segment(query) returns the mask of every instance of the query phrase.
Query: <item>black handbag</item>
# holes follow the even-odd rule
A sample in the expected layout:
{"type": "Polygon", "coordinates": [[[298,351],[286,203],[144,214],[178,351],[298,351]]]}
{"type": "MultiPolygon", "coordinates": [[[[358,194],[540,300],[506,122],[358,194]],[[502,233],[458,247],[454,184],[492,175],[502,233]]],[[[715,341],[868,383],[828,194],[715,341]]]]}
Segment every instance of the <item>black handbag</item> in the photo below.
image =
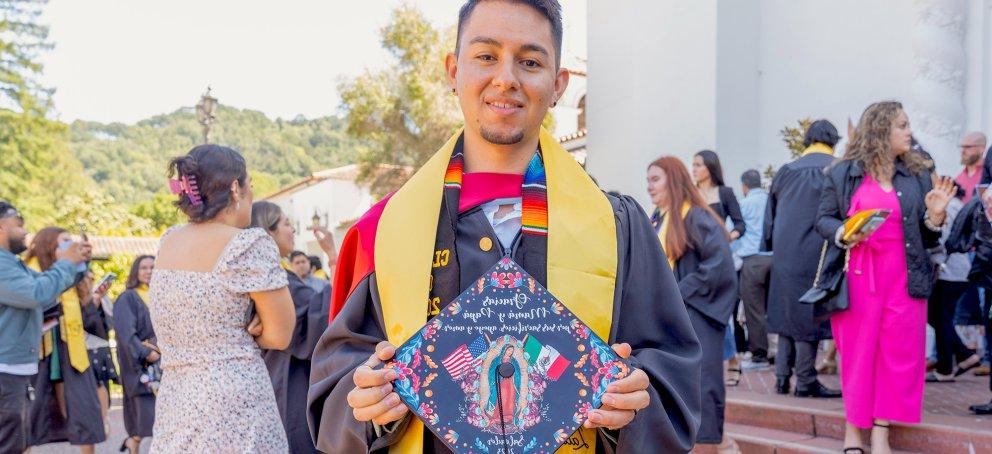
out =
{"type": "Polygon", "coordinates": [[[812,287],[799,298],[799,302],[814,305],[814,320],[821,321],[849,308],[849,301],[847,281],[847,273],[849,261],[849,250],[845,250],[835,246],[828,241],[824,241],[820,256],[815,279],[812,287]]]}

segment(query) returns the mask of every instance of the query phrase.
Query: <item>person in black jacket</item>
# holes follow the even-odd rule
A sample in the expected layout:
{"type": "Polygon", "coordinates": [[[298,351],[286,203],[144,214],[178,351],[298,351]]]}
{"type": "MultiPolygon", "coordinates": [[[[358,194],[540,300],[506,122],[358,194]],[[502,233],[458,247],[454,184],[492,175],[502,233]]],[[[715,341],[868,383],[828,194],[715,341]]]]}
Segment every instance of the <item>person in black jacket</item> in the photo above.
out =
{"type": "Polygon", "coordinates": [[[676,279],[691,321],[703,351],[701,388],[702,398],[702,418],[696,442],[704,444],[718,444],[717,452],[737,452],[735,440],[724,437],[723,430],[726,391],[723,378],[723,343],[728,321],[737,301],[737,279],[727,233],[721,220],[706,203],[698,191],[691,183],[688,172],[680,160],[671,156],[665,156],[651,163],[648,169],[648,191],[656,209],[652,220],[676,279]]]}
{"type": "MultiPolygon", "coordinates": [[[[969,275],[969,281],[985,288],[987,292],[992,292],[992,191],[986,190],[982,197],[983,209],[977,211],[973,219],[975,234],[974,240],[975,250],[975,255],[969,275]]],[[[992,346],[992,303],[987,301],[983,313],[985,328],[986,345],[992,346]]],[[[972,412],[981,415],[987,415],[992,414],[992,401],[986,404],[977,404],[969,407],[972,412]]],[[[992,376],[990,376],[989,388],[992,392],[992,376]]]]}
{"type": "Polygon", "coordinates": [[[924,350],[926,319],[926,299],[931,295],[934,279],[928,249],[938,246],[942,226],[946,220],[946,208],[953,195],[953,181],[941,179],[935,188],[921,154],[911,151],[911,131],[908,118],[899,102],[887,101],[873,104],[866,109],[842,159],[827,169],[818,212],[817,229],[824,238],[850,251],[846,277],[850,308],[832,315],[831,324],[840,357],[841,380],[847,423],[844,452],[863,452],[859,429],[872,427],[872,452],[891,453],[888,441],[888,421],[918,423],[921,419],[925,368],[924,350]],[[888,209],[891,213],[872,234],[845,232],[845,219],[867,209],[888,209]]]}
{"type": "MultiPolygon", "coordinates": [[[[329,306],[323,303],[330,300],[330,285],[325,285],[322,291],[316,291],[285,265],[289,289],[296,311],[296,326],[289,346],[283,350],[263,350],[262,354],[275,392],[277,406],[286,431],[291,453],[318,453],[311,438],[306,419],[307,397],[309,382],[311,356],[317,341],[328,324],[329,306]]],[[[293,251],[295,230],[278,205],[265,201],[259,201],[252,204],[251,227],[262,228],[272,237],[279,249],[280,256],[286,257],[293,251]]],[[[328,231],[321,228],[315,233],[321,246],[329,256],[335,256],[333,238],[328,231]]]]}
{"type": "Polygon", "coordinates": [[[828,120],[818,120],[810,125],[804,139],[805,150],[799,158],[781,167],[775,174],[771,184],[764,222],[764,250],[774,251],[768,299],[767,320],[769,331],[779,335],[778,351],[776,357],[776,393],[789,394],[791,386],[790,380],[795,368],[796,382],[795,394],[800,397],[840,397],[840,392],[823,386],[818,380],[814,365],[820,341],[832,338],[829,323],[815,318],[813,305],[802,303],[798,300],[809,288],[815,279],[819,255],[825,241],[815,228],[818,206],[825,178],[823,170],[834,161],[834,147],[840,138],[835,127],[828,120]]]}

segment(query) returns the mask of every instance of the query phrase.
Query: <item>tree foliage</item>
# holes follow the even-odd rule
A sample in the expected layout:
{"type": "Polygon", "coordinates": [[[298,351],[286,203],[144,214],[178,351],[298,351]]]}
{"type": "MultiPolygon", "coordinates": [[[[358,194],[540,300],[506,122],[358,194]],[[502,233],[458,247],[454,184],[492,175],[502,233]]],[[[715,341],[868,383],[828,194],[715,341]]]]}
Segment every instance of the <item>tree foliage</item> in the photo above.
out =
{"type": "Polygon", "coordinates": [[[40,24],[37,20],[47,0],[1,0],[0,5],[0,101],[0,106],[14,108],[25,113],[43,115],[49,106],[51,90],[43,87],[37,80],[42,71],[42,66],[38,59],[40,53],[52,46],[48,41],[48,27],[40,24]]]}
{"type": "MultiPolygon", "coordinates": [[[[201,129],[191,108],[183,108],[169,114],[160,115],[129,125],[118,123],[107,124],[83,121],[73,122],[70,127],[70,148],[86,168],[89,175],[115,198],[129,205],[148,200],[166,188],[166,165],[172,157],[181,155],[201,142],[201,129]]],[[[313,172],[354,162],[357,144],[345,134],[343,120],[333,116],[310,119],[301,117],[288,121],[281,119],[271,120],[260,112],[221,106],[215,114],[217,120],[211,132],[213,142],[239,150],[245,157],[254,180],[256,196],[260,196],[308,175],[313,172]]]]}
{"type": "Polygon", "coordinates": [[[453,27],[442,30],[436,30],[418,9],[407,5],[394,10],[389,24],[380,31],[382,45],[396,60],[388,68],[376,72],[366,71],[355,79],[341,83],[339,88],[346,117],[348,133],[362,143],[359,156],[361,167],[360,180],[370,183],[373,193],[381,195],[401,185],[410,175],[409,169],[419,168],[449,137],[461,123],[456,97],[451,94],[446,82],[443,64],[445,55],[454,48],[455,31],[453,27]],[[395,165],[384,169],[383,164],[395,165]]]}
{"type": "Polygon", "coordinates": [[[792,159],[800,157],[805,149],[804,142],[804,137],[813,120],[808,117],[797,121],[797,126],[786,126],[778,133],[789,150],[792,159]]]}

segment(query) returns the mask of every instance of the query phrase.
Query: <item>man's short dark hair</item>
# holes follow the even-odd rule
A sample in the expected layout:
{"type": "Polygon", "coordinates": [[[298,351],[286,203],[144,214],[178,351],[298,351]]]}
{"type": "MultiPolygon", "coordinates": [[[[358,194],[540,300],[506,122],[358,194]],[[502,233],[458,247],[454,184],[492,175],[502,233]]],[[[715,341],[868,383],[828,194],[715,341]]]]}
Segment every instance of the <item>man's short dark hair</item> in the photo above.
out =
{"type": "Polygon", "coordinates": [[[744,186],[751,189],[760,188],[761,186],[761,177],[758,171],[753,169],[749,169],[744,172],[741,177],[741,181],[744,186]]]}
{"type": "Polygon", "coordinates": [[[839,141],[840,137],[836,128],[829,120],[822,119],[813,122],[807,130],[804,137],[804,146],[808,147],[815,143],[823,143],[833,148],[839,141]]]}
{"type": "Polygon", "coordinates": [[[12,216],[19,216],[17,209],[13,205],[8,202],[4,200],[0,200],[0,218],[12,216]]]}
{"type": "Polygon", "coordinates": [[[301,251],[295,250],[290,253],[289,257],[290,261],[294,261],[296,257],[301,256],[308,257],[306,256],[308,255],[301,251]]]}
{"type": "MultiPolygon", "coordinates": [[[[555,58],[556,66],[560,66],[561,60],[563,28],[562,22],[561,7],[557,0],[499,0],[511,3],[524,4],[531,7],[540,13],[549,21],[551,29],[551,33],[555,48],[556,54],[555,58]]],[[[459,12],[457,28],[456,49],[456,54],[460,50],[461,38],[463,28],[470,18],[476,6],[486,0],[468,0],[461,8],[459,12]]]]}
{"type": "Polygon", "coordinates": [[[323,268],[322,262],[318,256],[309,256],[309,258],[311,269],[314,269],[319,270],[323,268]]]}

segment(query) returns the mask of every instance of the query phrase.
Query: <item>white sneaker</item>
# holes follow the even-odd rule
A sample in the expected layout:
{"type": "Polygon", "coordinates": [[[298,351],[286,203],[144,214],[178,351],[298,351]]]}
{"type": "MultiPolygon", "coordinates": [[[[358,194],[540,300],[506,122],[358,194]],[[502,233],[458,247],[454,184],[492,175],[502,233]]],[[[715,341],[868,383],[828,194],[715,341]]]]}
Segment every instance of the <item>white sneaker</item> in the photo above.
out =
{"type": "Polygon", "coordinates": [[[741,366],[742,370],[752,371],[759,370],[764,370],[770,368],[771,364],[765,359],[760,359],[756,360],[752,359],[747,359],[742,362],[741,366]]]}

